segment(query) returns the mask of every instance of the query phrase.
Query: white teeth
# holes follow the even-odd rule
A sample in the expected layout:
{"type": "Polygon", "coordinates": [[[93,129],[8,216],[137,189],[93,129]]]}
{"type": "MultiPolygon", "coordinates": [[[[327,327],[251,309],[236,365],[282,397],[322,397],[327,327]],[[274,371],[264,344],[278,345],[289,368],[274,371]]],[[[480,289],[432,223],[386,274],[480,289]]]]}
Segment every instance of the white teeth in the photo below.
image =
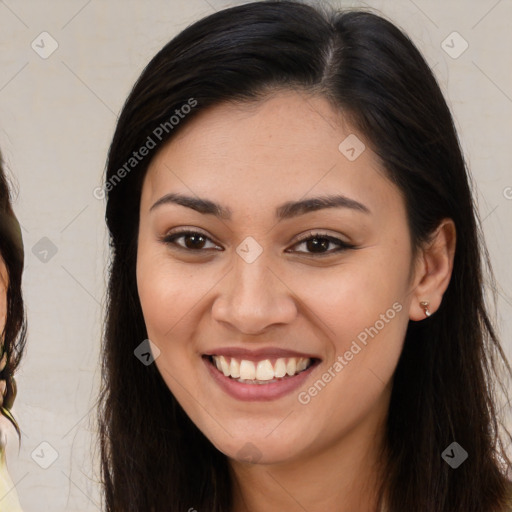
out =
{"type": "Polygon", "coordinates": [[[276,378],[281,378],[285,376],[286,374],[286,362],[284,358],[280,358],[276,360],[276,361],[274,369],[274,374],[276,378]]]}
{"type": "Polygon", "coordinates": [[[256,380],[272,380],[274,377],[274,370],[270,361],[268,360],[260,361],[258,362],[256,372],[256,380]]]}
{"type": "Polygon", "coordinates": [[[239,378],[240,376],[240,364],[236,359],[232,358],[231,357],[230,368],[230,373],[231,377],[235,378],[239,378]]]}
{"type": "Polygon", "coordinates": [[[277,358],[273,366],[270,359],[261,360],[256,363],[249,360],[239,360],[235,358],[230,358],[230,360],[224,356],[219,356],[213,355],[212,359],[218,370],[222,372],[225,376],[242,381],[251,381],[264,383],[289,376],[293,376],[303,371],[310,366],[312,360],[308,358],[293,357],[291,358],[277,358]]]}
{"type": "Polygon", "coordinates": [[[219,361],[220,359],[221,370],[224,374],[225,376],[229,376],[230,374],[230,368],[225,357],[224,356],[220,356],[219,361]]]}
{"type": "Polygon", "coordinates": [[[246,360],[242,360],[240,364],[240,378],[244,380],[254,380],[256,376],[256,369],[254,363],[251,361],[246,360]]]}
{"type": "Polygon", "coordinates": [[[297,366],[296,359],[292,358],[290,358],[287,363],[286,368],[287,374],[291,376],[295,374],[297,370],[297,366]]]}

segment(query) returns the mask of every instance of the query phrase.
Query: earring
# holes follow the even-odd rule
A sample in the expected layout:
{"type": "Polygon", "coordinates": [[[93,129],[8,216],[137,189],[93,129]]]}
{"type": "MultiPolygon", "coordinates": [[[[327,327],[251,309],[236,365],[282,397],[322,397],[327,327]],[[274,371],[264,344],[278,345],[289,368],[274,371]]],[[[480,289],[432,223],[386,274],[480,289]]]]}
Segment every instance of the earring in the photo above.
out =
{"type": "Polygon", "coordinates": [[[431,314],[429,310],[429,302],[427,301],[421,301],[420,303],[420,307],[422,307],[427,318],[431,316],[431,314]]]}

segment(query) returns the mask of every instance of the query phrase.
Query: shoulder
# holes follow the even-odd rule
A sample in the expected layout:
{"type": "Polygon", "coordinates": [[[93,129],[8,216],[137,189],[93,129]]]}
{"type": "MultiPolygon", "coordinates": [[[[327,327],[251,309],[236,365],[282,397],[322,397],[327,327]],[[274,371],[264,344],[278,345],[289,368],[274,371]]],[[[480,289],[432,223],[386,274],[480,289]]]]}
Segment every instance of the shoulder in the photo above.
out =
{"type": "Polygon", "coordinates": [[[0,496],[2,497],[1,504],[2,502],[1,512],[23,512],[20,505],[15,487],[8,471],[5,456],[5,450],[0,446],[0,496]]]}
{"type": "Polygon", "coordinates": [[[8,433],[12,427],[9,420],[2,414],[0,414],[0,496],[1,512],[23,512],[21,508],[15,486],[8,471],[6,459],[6,454],[5,450],[9,437],[8,433]]]}

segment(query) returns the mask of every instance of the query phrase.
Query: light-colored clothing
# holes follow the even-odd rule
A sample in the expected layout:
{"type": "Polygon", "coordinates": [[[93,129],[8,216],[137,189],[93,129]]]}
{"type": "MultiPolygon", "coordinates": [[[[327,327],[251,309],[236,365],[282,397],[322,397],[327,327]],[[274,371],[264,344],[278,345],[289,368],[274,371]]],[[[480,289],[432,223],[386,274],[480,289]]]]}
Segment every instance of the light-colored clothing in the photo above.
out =
{"type": "MultiPolygon", "coordinates": [[[[23,512],[19,503],[18,497],[15,486],[8,472],[5,449],[8,441],[8,434],[9,430],[12,426],[17,424],[10,410],[16,395],[16,381],[12,378],[8,380],[0,380],[0,512],[23,512]]],[[[7,360],[7,355],[4,353],[0,361],[0,373],[4,370],[7,360]]],[[[4,348],[0,344],[0,350],[4,348]]]]}
{"type": "Polygon", "coordinates": [[[0,512],[23,512],[21,508],[15,486],[8,472],[6,461],[5,451],[1,445],[0,448],[0,512]]]}

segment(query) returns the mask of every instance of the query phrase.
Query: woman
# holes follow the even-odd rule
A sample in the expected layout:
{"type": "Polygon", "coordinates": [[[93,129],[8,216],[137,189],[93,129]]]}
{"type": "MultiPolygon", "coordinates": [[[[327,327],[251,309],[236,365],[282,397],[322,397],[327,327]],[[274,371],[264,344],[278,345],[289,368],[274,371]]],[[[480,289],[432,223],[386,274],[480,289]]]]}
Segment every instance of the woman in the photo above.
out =
{"type": "Polygon", "coordinates": [[[509,460],[503,446],[493,388],[495,363],[504,356],[483,301],[482,243],[463,158],[448,107],[427,64],[409,39],[388,21],[367,12],[329,13],[296,2],[263,2],[222,10],[190,26],[165,46],[146,67],[122,109],[109,154],[105,186],[112,255],[104,351],[100,433],[106,509],[110,511],[177,511],[256,512],[269,510],[427,512],[505,511],[510,507],[510,484],[504,475],[509,460]]]}
{"type": "Polygon", "coordinates": [[[16,396],[16,387],[14,375],[20,361],[25,345],[25,322],[21,288],[24,254],[20,228],[11,206],[8,186],[3,170],[1,156],[0,157],[0,310],[1,326],[0,387],[0,510],[7,512],[21,512],[16,490],[6,466],[5,453],[9,424],[13,425],[19,437],[20,433],[18,425],[10,411],[16,396]]]}

